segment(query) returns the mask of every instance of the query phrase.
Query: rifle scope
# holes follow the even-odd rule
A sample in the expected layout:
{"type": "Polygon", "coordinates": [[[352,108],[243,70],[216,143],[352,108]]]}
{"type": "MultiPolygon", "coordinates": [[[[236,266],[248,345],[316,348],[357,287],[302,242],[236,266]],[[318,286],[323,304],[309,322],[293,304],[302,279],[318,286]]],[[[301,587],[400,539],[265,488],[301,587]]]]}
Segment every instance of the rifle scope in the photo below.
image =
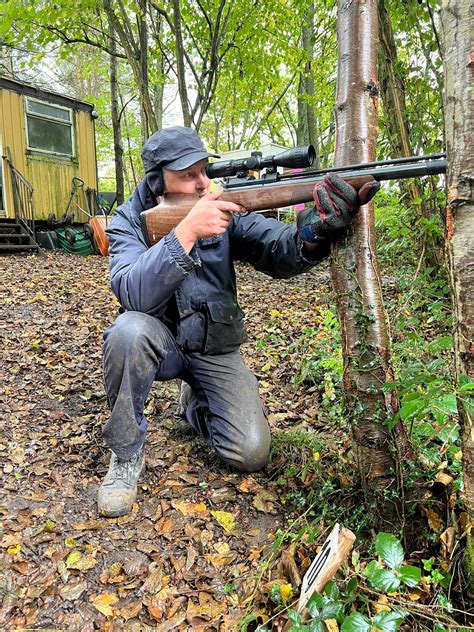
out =
{"type": "Polygon", "coordinates": [[[315,151],[313,145],[306,145],[286,150],[276,155],[263,157],[260,152],[254,152],[248,157],[238,160],[218,161],[210,163],[206,166],[206,173],[209,179],[235,176],[240,173],[250,170],[261,170],[265,168],[276,169],[276,167],[301,168],[308,167],[313,164],[315,157],[315,151]]]}

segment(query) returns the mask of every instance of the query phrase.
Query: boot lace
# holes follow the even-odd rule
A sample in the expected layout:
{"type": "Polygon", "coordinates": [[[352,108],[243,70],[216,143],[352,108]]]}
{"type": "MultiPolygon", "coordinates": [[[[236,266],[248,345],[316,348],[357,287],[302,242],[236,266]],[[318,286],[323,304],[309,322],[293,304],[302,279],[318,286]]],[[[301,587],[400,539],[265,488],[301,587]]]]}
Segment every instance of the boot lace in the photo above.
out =
{"type": "Polygon", "coordinates": [[[134,468],[137,464],[140,457],[140,453],[138,453],[127,460],[119,460],[116,456],[115,458],[113,470],[112,474],[111,479],[115,481],[122,480],[129,483],[134,468]]]}

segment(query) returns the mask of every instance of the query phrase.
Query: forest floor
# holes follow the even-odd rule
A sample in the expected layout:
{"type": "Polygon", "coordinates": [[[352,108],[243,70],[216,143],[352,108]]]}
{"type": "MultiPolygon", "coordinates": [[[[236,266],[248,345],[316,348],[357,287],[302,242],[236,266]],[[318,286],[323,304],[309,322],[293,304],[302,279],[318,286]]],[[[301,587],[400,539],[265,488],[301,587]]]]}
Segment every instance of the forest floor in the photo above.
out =
{"type": "MultiPolygon", "coordinates": [[[[131,516],[107,520],[96,515],[96,493],[109,464],[100,429],[108,417],[101,368],[102,331],[116,316],[118,305],[109,288],[107,259],[99,257],[82,258],[53,252],[46,257],[12,256],[2,258],[2,337],[4,345],[0,432],[0,629],[109,630],[234,630],[246,615],[264,624],[276,602],[274,584],[280,586],[280,598],[297,591],[303,574],[338,515],[358,506],[347,428],[328,424],[318,416],[321,399],[315,387],[294,379],[303,369],[296,343],[303,329],[324,340],[328,331],[328,309],[333,300],[326,263],[292,280],[274,281],[246,266],[238,266],[239,301],[247,314],[249,340],[242,348],[246,361],[257,376],[275,440],[271,460],[264,471],[250,475],[232,472],[196,437],[182,436],[172,427],[178,387],[175,381],[154,385],[146,410],[149,423],[146,458],[147,470],[140,483],[137,502],[131,516]],[[304,487],[318,478],[310,473],[318,463],[322,503],[334,499],[332,511],[322,504],[316,539],[300,549],[274,544],[279,534],[299,529],[305,516],[304,487]],[[310,447],[302,458],[297,443],[310,447]],[[325,487],[331,477],[338,482],[325,487]]],[[[327,398],[333,397],[330,378],[325,386],[327,398]]]]}
{"type": "MultiPolygon", "coordinates": [[[[0,625],[9,629],[53,627],[66,630],[119,629],[183,629],[231,629],[246,609],[242,604],[254,591],[261,561],[269,554],[276,531],[289,525],[274,475],[280,466],[274,458],[266,471],[248,476],[230,471],[199,439],[179,435],[173,428],[172,417],[179,387],[175,381],[154,386],[146,411],[149,421],[146,473],[141,480],[137,505],[129,517],[110,520],[99,518],[96,511],[97,488],[108,467],[108,454],[99,430],[108,417],[101,372],[101,342],[103,329],[116,318],[117,304],[109,288],[107,259],[96,257],[84,258],[55,253],[44,258],[15,256],[2,257],[4,369],[0,447],[0,557],[1,593],[0,625]],[[238,577],[240,586],[234,591],[227,587],[238,577]]],[[[315,410],[310,394],[292,387],[292,358],[266,371],[267,355],[255,351],[255,342],[272,312],[290,310],[296,316],[295,331],[286,331],[280,345],[298,333],[296,327],[315,326],[328,295],[328,270],[323,266],[293,281],[275,281],[242,265],[238,272],[241,304],[248,315],[249,342],[243,346],[243,355],[260,379],[262,394],[273,429],[314,423],[315,410]]]]}

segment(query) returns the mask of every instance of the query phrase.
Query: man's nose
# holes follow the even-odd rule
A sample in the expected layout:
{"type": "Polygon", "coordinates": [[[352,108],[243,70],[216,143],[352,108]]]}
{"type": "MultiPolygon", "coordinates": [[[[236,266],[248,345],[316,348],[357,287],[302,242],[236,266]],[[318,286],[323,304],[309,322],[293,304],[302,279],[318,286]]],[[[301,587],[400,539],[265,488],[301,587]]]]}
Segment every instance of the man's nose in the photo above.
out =
{"type": "Polygon", "coordinates": [[[209,186],[209,179],[205,173],[203,173],[199,175],[199,177],[196,182],[196,188],[200,190],[202,190],[209,186]]]}

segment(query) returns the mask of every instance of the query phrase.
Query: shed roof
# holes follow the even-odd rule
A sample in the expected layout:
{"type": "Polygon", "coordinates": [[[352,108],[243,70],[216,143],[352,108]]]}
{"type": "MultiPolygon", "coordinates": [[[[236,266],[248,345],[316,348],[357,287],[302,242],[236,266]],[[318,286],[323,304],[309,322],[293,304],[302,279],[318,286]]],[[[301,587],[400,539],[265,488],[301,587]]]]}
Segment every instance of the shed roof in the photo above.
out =
{"type": "Polygon", "coordinates": [[[78,110],[92,113],[94,109],[93,104],[53,92],[47,91],[29,84],[5,77],[0,77],[0,89],[4,89],[28,96],[44,100],[78,110]]]}

